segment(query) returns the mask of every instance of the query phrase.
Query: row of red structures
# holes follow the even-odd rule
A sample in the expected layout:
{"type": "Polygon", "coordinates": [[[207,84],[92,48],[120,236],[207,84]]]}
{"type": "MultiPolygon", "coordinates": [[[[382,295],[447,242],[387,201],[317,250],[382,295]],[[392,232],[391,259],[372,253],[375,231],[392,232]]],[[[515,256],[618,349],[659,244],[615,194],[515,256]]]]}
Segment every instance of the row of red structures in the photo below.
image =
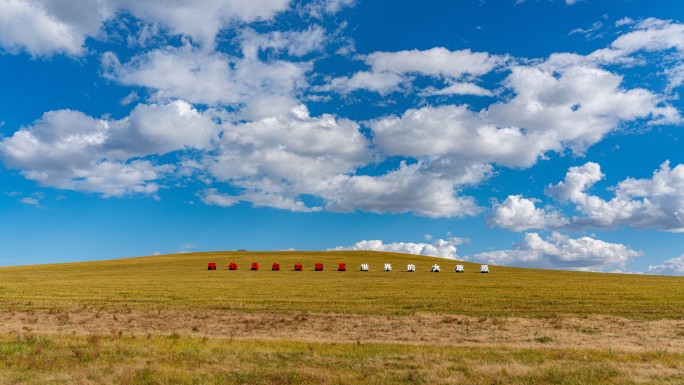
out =
{"type": "MultiPolygon", "coordinates": [[[[216,270],[216,262],[208,262],[208,270],[216,270]]],[[[279,271],[281,268],[279,263],[273,263],[271,269],[273,271],[279,271]]],[[[323,263],[315,263],[315,271],[323,271],[323,263]]],[[[346,271],[346,263],[339,263],[337,271],[346,271]]],[[[294,267],[294,271],[303,271],[302,263],[297,263],[294,267]]],[[[229,270],[237,270],[238,268],[234,262],[230,262],[228,266],[229,270]]],[[[250,270],[259,270],[259,264],[256,262],[252,262],[250,270]]]]}

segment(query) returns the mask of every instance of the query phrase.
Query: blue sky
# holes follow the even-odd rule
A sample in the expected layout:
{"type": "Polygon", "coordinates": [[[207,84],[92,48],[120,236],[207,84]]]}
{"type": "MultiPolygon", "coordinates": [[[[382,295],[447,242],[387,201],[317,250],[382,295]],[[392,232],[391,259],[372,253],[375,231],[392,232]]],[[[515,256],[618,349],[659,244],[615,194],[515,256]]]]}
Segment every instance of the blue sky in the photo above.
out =
{"type": "Polygon", "coordinates": [[[0,185],[0,265],[103,259],[174,252],[236,249],[273,250],[371,249],[396,251],[508,265],[582,270],[684,274],[684,157],[681,150],[682,103],[680,97],[684,77],[684,6],[675,1],[518,0],[430,1],[288,0],[171,2],[161,7],[154,1],[111,0],[99,1],[0,0],[0,185]]]}

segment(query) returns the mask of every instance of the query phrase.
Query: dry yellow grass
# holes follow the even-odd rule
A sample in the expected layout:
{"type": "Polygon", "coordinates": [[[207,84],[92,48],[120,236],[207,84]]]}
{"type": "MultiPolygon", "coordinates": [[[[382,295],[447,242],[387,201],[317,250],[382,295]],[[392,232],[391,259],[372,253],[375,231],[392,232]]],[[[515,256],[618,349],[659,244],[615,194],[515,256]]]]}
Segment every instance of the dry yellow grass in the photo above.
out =
{"type": "Polygon", "coordinates": [[[681,384],[684,379],[684,354],[664,352],[623,352],[608,350],[536,348],[519,349],[495,347],[432,346],[422,345],[317,343],[296,341],[236,341],[175,335],[142,337],[93,335],[81,337],[42,335],[0,335],[0,383],[43,384],[339,384],[575,384],[681,384]]]}
{"type": "Polygon", "coordinates": [[[539,317],[559,315],[612,315],[630,318],[682,318],[684,305],[684,277],[624,275],[493,267],[491,274],[479,274],[479,265],[466,263],[466,273],[453,273],[455,261],[409,255],[368,252],[217,252],[185,254],[84,263],[0,268],[0,309],[47,309],[89,306],[113,309],[202,309],[275,312],[302,311],[352,314],[401,315],[427,312],[445,314],[539,317]],[[263,269],[257,272],[247,270],[251,261],[258,261],[263,269]],[[403,271],[409,262],[416,263],[418,271],[411,274],[403,271]],[[384,262],[391,262],[396,270],[388,273],[381,271],[384,262]],[[429,268],[435,262],[443,267],[442,273],[430,273],[429,268]],[[277,272],[269,271],[272,262],[280,262],[284,270],[277,272]],[[349,272],[334,271],[338,262],[346,262],[349,272]],[[206,271],[208,261],[218,262],[218,271],[206,271]],[[314,262],[324,262],[324,272],[313,272],[314,262]],[[227,271],[228,261],[238,262],[239,271],[227,271]],[[306,271],[294,272],[291,268],[301,260],[306,271]],[[358,272],[361,262],[369,262],[370,272],[358,272]]]}
{"type": "Polygon", "coordinates": [[[220,252],[186,254],[84,263],[0,268],[0,384],[227,384],[307,384],[311,383],[404,384],[684,384],[684,279],[676,277],[631,276],[492,267],[490,274],[480,274],[477,265],[466,263],[466,274],[453,273],[455,261],[405,255],[365,252],[279,253],[220,252]],[[416,273],[402,272],[410,261],[419,267],[416,273]],[[338,262],[347,262],[348,272],[334,272],[338,262]],[[357,271],[361,261],[371,264],[371,272],[357,271]],[[259,261],[262,271],[248,271],[251,261],[259,261]],[[297,261],[304,263],[305,272],[290,271],[297,261]],[[428,272],[433,262],[442,265],[442,273],[428,272]],[[228,261],[238,262],[239,271],[227,271],[228,261]],[[281,262],[282,271],[270,272],[271,262],[281,262]],[[218,271],[206,271],[206,263],[217,261],[218,271]],[[325,263],[324,272],[313,272],[315,262],[325,263]],[[393,263],[394,272],[382,272],[384,262],[393,263]]]}

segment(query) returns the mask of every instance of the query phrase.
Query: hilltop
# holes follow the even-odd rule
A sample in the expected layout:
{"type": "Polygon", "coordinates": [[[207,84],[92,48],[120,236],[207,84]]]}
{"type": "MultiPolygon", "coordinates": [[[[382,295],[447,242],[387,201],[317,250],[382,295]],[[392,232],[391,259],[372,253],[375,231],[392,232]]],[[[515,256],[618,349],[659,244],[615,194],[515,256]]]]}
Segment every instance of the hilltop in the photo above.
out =
{"type": "Polygon", "coordinates": [[[240,251],[177,254],[102,261],[0,268],[0,383],[42,384],[57,383],[106,384],[297,384],[334,383],[375,384],[383,383],[544,384],[681,384],[684,380],[683,278],[556,271],[490,266],[490,274],[480,274],[478,264],[412,255],[353,251],[317,252],[255,252],[240,251]],[[456,263],[465,265],[465,274],[454,273],[456,263]],[[346,263],[348,272],[336,272],[337,263],[346,263]],[[435,262],[443,268],[439,274],[429,272],[435,262]],[[207,262],[217,262],[217,271],[207,271],[207,262]],[[281,263],[282,271],[269,271],[273,262],[281,263]],[[407,263],[416,264],[417,272],[405,272],[407,263]],[[259,262],[260,271],[249,271],[251,262],[259,262]],[[360,263],[368,263],[371,271],[359,272],[360,263]],[[236,262],[238,271],[228,271],[228,262],[236,262]],[[324,271],[313,271],[315,262],[324,264],[324,271]],[[303,263],[304,271],[292,271],[297,262],[303,263]],[[385,263],[393,264],[393,272],[382,271],[385,263]]]}
{"type": "Polygon", "coordinates": [[[684,278],[672,277],[589,273],[491,266],[491,274],[479,274],[479,264],[423,256],[363,251],[285,252],[239,252],[190,253],[89,262],[0,268],[0,306],[16,309],[38,309],[95,306],[112,309],[120,307],[139,309],[174,309],[181,308],[279,312],[300,311],[363,314],[403,315],[425,312],[443,314],[540,317],[562,314],[575,315],[616,315],[633,318],[679,318],[684,304],[684,278]],[[324,263],[324,272],[313,272],[316,262],[324,263]],[[454,273],[456,263],[465,265],[465,273],[454,273]],[[269,271],[273,262],[281,263],[282,271],[269,271]],[[347,272],[336,272],[338,263],[347,263],[347,272]],[[416,264],[417,272],[405,272],[407,263],[416,264]],[[430,273],[433,263],[442,266],[441,273],[430,273]],[[393,264],[393,272],[383,272],[384,262],[393,264]],[[218,270],[207,271],[207,262],[216,262],[218,270]],[[249,271],[252,261],[260,264],[260,271],[249,271]],[[228,271],[228,262],[236,262],[238,271],[228,271]],[[359,272],[361,263],[368,263],[371,271],[359,272]],[[304,271],[294,272],[293,265],[303,263],[304,271]]]}

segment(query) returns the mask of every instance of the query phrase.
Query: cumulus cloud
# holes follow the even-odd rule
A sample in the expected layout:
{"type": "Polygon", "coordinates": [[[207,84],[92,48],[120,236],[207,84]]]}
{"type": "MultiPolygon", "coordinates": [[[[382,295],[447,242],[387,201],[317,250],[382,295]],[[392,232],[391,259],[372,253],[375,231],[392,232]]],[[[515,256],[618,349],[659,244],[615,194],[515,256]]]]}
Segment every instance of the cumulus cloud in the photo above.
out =
{"type": "Polygon", "coordinates": [[[673,48],[680,52],[684,51],[684,24],[676,23],[670,20],[662,20],[653,18],[649,18],[635,24],[632,32],[620,36],[612,42],[609,48],[599,50],[591,54],[589,58],[597,58],[610,61],[632,54],[638,51],[665,51],[673,48]]]}
{"type": "Polygon", "coordinates": [[[615,26],[631,25],[631,31],[620,35],[607,47],[599,49],[587,55],[582,55],[570,53],[560,53],[552,54],[546,62],[544,66],[556,68],[579,65],[599,66],[609,64],[622,64],[639,65],[647,61],[635,59],[635,54],[642,52],[666,52],[670,50],[676,51],[680,61],[684,46],[684,24],[671,21],[651,18],[636,22],[630,19],[622,19],[617,22],[615,26]]]}
{"type": "Polygon", "coordinates": [[[236,0],[196,0],[191,3],[181,2],[168,2],[161,7],[157,1],[145,0],[109,0],[110,6],[128,11],[138,18],[147,21],[160,24],[167,29],[171,34],[188,36],[205,45],[212,45],[215,37],[219,31],[227,27],[235,21],[246,22],[272,19],[277,13],[289,10],[290,0],[252,0],[248,1],[236,0]]]}
{"type": "Polygon", "coordinates": [[[84,53],[84,43],[87,37],[96,37],[100,31],[103,23],[121,12],[126,12],[145,22],[162,26],[169,34],[187,36],[204,46],[213,46],[214,40],[219,31],[228,27],[235,22],[247,22],[272,19],[277,13],[289,10],[290,0],[254,0],[250,1],[232,0],[196,0],[191,3],[179,2],[167,2],[161,7],[158,2],[149,0],[104,0],[100,1],[42,0],[0,0],[0,7],[3,11],[0,15],[0,46],[11,51],[23,49],[34,55],[49,55],[55,53],[66,53],[72,55],[80,55],[84,53]]]}
{"type": "Polygon", "coordinates": [[[667,69],[666,68],[665,73],[669,79],[669,83],[666,88],[666,92],[670,93],[676,88],[680,87],[684,82],[684,64],[679,64],[675,66],[667,69]]]}
{"type": "Polygon", "coordinates": [[[210,175],[211,179],[230,184],[242,191],[237,195],[217,200],[219,192],[212,190],[205,202],[221,205],[237,201],[250,202],[254,205],[281,208],[296,211],[315,211],[323,209],[338,212],[352,212],[358,210],[380,213],[404,213],[409,212],[432,217],[453,217],[475,215],[481,211],[473,198],[458,195],[463,186],[477,184],[492,173],[491,166],[479,163],[470,164],[451,162],[447,159],[428,163],[401,164],[398,168],[379,175],[357,175],[356,170],[369,162],[373,156],[370,142],[359,130],[358,124],[345,119],[337,119],[331,115],[312,117],[303,105],[291,110],[288,114],[240,124],[225,124],[218,147],[210,154],[206,154],[198,167],[210,175]],[[320,203],[312,206],[305,205],[301,200],[304,195],[317,197],[320,203]]]}
{"type": "Polygon", "coordinates": [[[379,149],[387,154],[417,157],[433,157],[448,156],[470,161],[491,162],[510,167],[528,167],[536,163],[537,159],[550,151],[562,152],[567,148],[580,155],[610,132],[619,128],[621,123],[644,119],[654,122],[678,122],[680,116],[675,108],[662,104],[662,98],[647,90],[638,88],[626,90],[621,87],[622,77],[604,70],[588,67],[571,67],[558,73],[538,67],[515,67],[505,82],[516,94],[511,100],[495,103],[480,111],[473,111],[464,105],[448,105],[407,110],[402,116],[388,116],[371,122],[374,139],[379,149]]]}
{"type": "MultiPolygon", "coordinates": [[[[374,52],[362,57],[366,64],[371,67],[371,71],[359,71],[352,75],[334,78],[325,86],[320,89],[324,91],[330,90],[345,93],[360,89],[378,92],[384,94],[398,90],[398,86],[402,83],[411,81],[410,76],[418,75],[438,78],[452,81],[468,75],[476,76],[485,74],[507,61],[506,57],[494,55],[484,52],[473,52],[469,49],[454,51],[441,47],[426,50],[409,50],[393,52],[374,52]]],[[[486,91],[472,84],[465,83],[461,85],[453,85],[445,90],[445,94],[468,93],[481,93],[486,91]]]]}
{"type": "Polygon", "coordinates": [[[628,17],[625,17],[620,19],[615,22],[615,27],[619,27],[627,25],[631,25],[635,23],[636,22],[632,19],[628,17]]]}
{"type": "Polygon", "coordinates": [[[642,255],[641,252],[633,250],[623,244],[615,243],[610,243],[590,237],[571,238],[560,233],[554,231],[547,239],[543,239],[538,233],[526,233],[523,242],[513,249],[480,253],[473,256],[474,260],[492,264],[544,268],[559,268],[589,271],[619,268],[623,268],[631,258],[642,255]]]}
{"type": "Polygon", "coordinates": [[[229,207],[234,205],[239,202],[238,197],[225,194],[219,193],[217,189],[213,188],[209,188],[202,192],[200,195],[202,202],[208,205],[213,205],[223,207],[229,207]]]}
{"type": "Polygon", "coordinates": [[[333,116],[325,114],[319,117],[311,117],[307,108],[301,104],[284,115],[243,123],[226,125],[216,152],[204,160],[213,176],[221,180],[233,180],[243,178],[252,181],[261,177],[269,177],[277,181],[287,181],[303,187],[321,188],[322,181],[326,176],[347,173],[370,160],[369,142],[360,132],[358,124],[346,119],[337,119],[333,116]]]}
{"type": "Polygon", "coordinates": [[[371,66],[374,71],[380,72],[384,71],[398,73],[415,73],[438,77],[459,78],[465,74],[480,75],[486,74],[503,62],[504,58],[484,52],[473,52],[469,49],[454,51],[441,47],[437,47],[426,50],[409,50],[393,52],[376,52],[369,54],[365,57],[365,62],[371,66]]]}
{"type": "Polygon", "coordinates": [[[312,118],[305,106],[297,106],[284,115],[238,124],[226,124],[220,140],[215,150],[203,158],[201,167],[215,180],[229,183],[243,190],[238,200],[251,202],[256,205],[291,209],[298,211],[317,210],[321,208],[308,208],[297,198],[303,194],[322,196],[334,180],[344,177],[371,159],[368,140],[360,133],[358,124],[346,119],[337,119],[330,114],[312,118]]]}
{"type": "Polygon", "coordinates": [[[103,54],[102,65],[107,77],[122,84],[149,88],[155,100],[161,101],[177,99],[182,99],[192,103],[215,105],[248,106],[247,110],[250,114],[246,118],[253,119],[285,113],[296,105],[295,92],[307,84],[305,74],[310,68],[310,64],[278,60],[263,62],[258,57],[258,52],[246,52],[247,56],[238,58],[217,52],[210,52],[187,44],[180,47],[167,47],[153,50],[135,57],[128,62],[122,64],[114,53],[110,52],[103,54]]]}
{"type": "Polygon", "coordinates": [[[489,224],[514,231],[521,231],[534,228],[541,229],[564,229],[575,230],[585,228],[595,228],[608,229],[620,227],[649,228],[672,232],[684,232],[684,165],[677,165],[672,168],[667,160],[653,173],[651,178],[628,178],[607,189],[614,195],[611,199],[605,199],[588,192],[595,184],[605,178],[599,164],[590,162],[580,166],[570,167],[562,181],[546,188],[546,194],[560,203],[571,203],[578,214],[568,219],[553,208],[540,209],[535,207],[535,201],[518,196],[509,196],[502,204],[494,204],[489,224]]]}
{"type": "Polygon", "coordinates": [[[489,225],[498,227],[513,231],[522,231],[532,229],[554,229],[561,228],[569,224],[569,220],[559,212],[553,209],[547,210],[543,208],[537,208],[534,200],[525,198],[520,195],[510,195],[501,203],[494,204],[492,210],[491,216],[488,222],[489,225]]]}
{"type": "Polygon", "coordinates": [[[321,26],[313,25],[305,30],[299,31],[273,31],[268,33],[260,34],[251,29],[247,29],[242,32],[241,41],[242,49],[245,57],[256,58],[259,50],[263,51],[272,50],[276,52],[284,52],[291,56],[297,57],[306,55],[310,53],[322,50],[326,40],[326,32],[321,26]]]}
{"type": "Polygon", "coordinates": [[[119,101],[120,106],[126,106],[131,104],[139,99],[139,95],[135,91],[131,91],[130,93],[119,101]]]}
{"type": "Polygon", "coordinates": [[[25,177],[46,186],[100,193],[106,196],[119,196],[134,193],[155,194],[161,181],[174,174],[202,179],[208,183],[221,182],[231,185],[231,196],[211,186],[199,195],[205,204],[227,207],[243,201],[258,207],[269,207],[302,212],[326,210],[341,212],[360,210],[382,213],[413,213],[434,217],[453,217],[477,214],[481,210],[472,197],[459,196],[460,188],[480,182],[492,173],[491,166],[479,163],[466,164],[445,160],[426,163],[402,164],[399,168],[380,175],[357,175],[355,171],[373,159],[370,141],[361,133],[357,123],[329,115],[312,117],[304,105],[293,108],[286,114],[250,122],[232,123],[215,121],[212,109],[201,112],[182,100],[165,104],[142,104],[135,107],[129,116],[119,120],[96,119],[77,111],[65,110],[48,112],[42,118],[0,142],[0,153],[7,167],[19,169],[25,177]],[[193,150],[196,158],[178,164],[155,165],[158,155],[193,150]],[[316,197],[311,203],[304,203],[304,196],[316,197]]]}
{"type": "Polygon", "coordinates": [[[662,264],[649,266],[648,272],[652,274],[675,275],[684,275],[684,255],[664,261],[662,264]]]}
{"type": "Polygon", "coordinates": [[[491,96],[495,95],[491,91],[481,87],[473,83],[463,82],[456,82],[442,89],[428,88],[422,93],[429,96],[446,95],[463,95],[486,96],[491,96]]]}
{"type": "Polygon", "coordinates": [[[407,81],[405,77],[396,73],[386,72],[378,72],[360,71],[348,77],[338,77],[331,79],[329,83],[316,88],[320,91],[335,91],[343,94],[347,94],[356,90],[363,89],[379,93],[381,96],[398,90],[401,84],[407,81]]]}
{"type": "MultiPolygon", "coordinates": [[[[681,25],[652,18],[636,23],[608,47],[591,55],[557,54],[545,61],[511,61],[508,57],[467,50],[453,51],[443,48],[370,53],[359,57],[368,68],[330,80],[318,90],[348,93],[361,88],[385,95],[400,89],[410,90],[414,78],[430,77],[430,85],[417,95],[474,95],[501,98],[479,111],[467,105],[425,106],[368,121],[370,133],[361,130],[358,123],[327,114],[312,117],[300,100],[321,95],[308,95],[313,62],[310,55],[324,50],[328,34],[320,25],[301,30],[261,32],[241,24],[229,48],[219,51],[211,44],[218,31],[245,22],[268,19],[291,6],[287,0],[245,2],[210,0],[159,7],[148,1],[114,0],[98,2],[91,12],[100,14],[81,26],[38,0],[1,0],[20,10],[30,6],[33,14],[67,26],[66,43],[49,43],[47,48],[28,48],[9,32],[2,46],[47,54],[54,51],[78,54],[86,37],[98,33],[102,21],[115,12],[125,12],[167,34],[183,35],[181,46],[158,47],[123,60],[110,51],[101,56],[104,76],[126,86],[146,87],[151,100],[137,107],[124,119],[98,119],[70,110],[52,111],[0,142],[0,153],[6,165],[47,186],[97,192],[107,195],[157,191],[161,179],[173,172],[199,178],[209,186],[199,194],[204,203],[228,207],[238,202],[297,211],[327,210],[345,212],[360,210],[381,213],[412,213],[433,217],[457,217],[482,212],[474,198],[462,195],[465,187],[488,179],[496,165],[517,168],[530,167],[550,152],[582,154],[591,146],[627,123],[659,124],[680,122],[679,112],[663,96],[642,88],[628,88],[619,74],[600,66],[615,63],[639,51],[680,50],[681,25]],[[496,94],[482,87],[479,77],[506,66],[506,77],[496,94]],[[180,164],[157,164],[165,153],[194,150],[193,161],[180,164]],[[366,175],[363,167],[380,164],[381,174],[366,175]],[[230,184],[230,195],[220,191],[217,182],[230,184]]],[[[519,231],[535,228],[563,228],[569,221],[554,209],[535,207],[536,201],[513,195],[494,208],[491,224],[519,231]]],[[[331,14],[354,2],[349,0],[323,0],[312,3],[320,14],[331,14]]],[[[651,202],[654,191],[648,198],[628,193],[631,201],[651,202]]],[[[558,188],[554,189],[559,199],[575,203],[558,188]]],[[[580,195],[595,182],[574,187],[580,195]]],[[[133,91],[121,104],[133,103],[137,94],[133,91]]],[[[672,70],[671,89],[681,83],[672,70]]],[[[0,21],[0,30],[10,24],[0,21]]],[[[77,12],[72,16],[84,22],[77,12]]]]}
{"type": "Polygon", "coordinates": [[[453,237],[445,239],[439,239],[429,243],[421,243],[401,242],[385,243],[381,240],[362,240],[350,246],[340,246],[327,250],[361,250],[391,252],[429,256],[451,259],[458,259],[457,246],[465,242],[467,239],[453,237]]]}
{"type": "Polygon", "coordinates": [[[321,18],[327,14],[335,14],[339,12],[343,9],[347,7],[351,7],[355,5],[356,0],[315,0],[306,4],[301,8],[303,12],[313,17],[317,18],[321,18]]]}
{"type": "Polygon", "coordinates": [[[652,177],[642,179],[628,178],[618,183],[612,190],[615,196],[609,201],[590,194],[586,191],[604,177],[598,164],[590,162],[578,167],[571,167],[567,172],[564,180],[547,188],[547,193],[561,202],[573,203],[582,216],[572,218],[573,226],[586,227],[609,228],[620,226],[639,228],[653,228],[667,231],[684,232],[684,165],[678,165],[671,169],[669,161],[665,161],[654,173],[652,177]]]}
{"type": "Polygon", "coordinates": [[[482,210],[477,204],[473,197],[459,195],[459,190],[465,185],[478,183],[491,175],[491,166],[484,164],[460,165],[448,164],[442,169],[439,163],[431,164],[418,163],[409,165],[403,162],[399,168],[379,176],[356,175],[342,178],[332,181],[331,186],[325,193],[327,209],[332,211],[349,212],[360,210],[378,213],[405,213],[410,212],[429,217],[459,217],[476,215],[482,210]]]}
{"type": "Polygon", "coordinates": [[[151,161],[134,158],[155,154],[162,154],[178,150],[207,148],[218,131],[218,127],[209,115],[201,113],[185,102],[176,101],[165,105],[138,105],[127,118],[119,120],[96,119],[77,111],[61,110],[48,112],[30,126],[22,128],[0,142],[0,154],[6,166],[19,169],[26,178],[37,181],[44,186],[100,193],[106,196],[118,196],[130,193],[155,193],[159,186],[153,182],[173,169],[172,165],[156,165],[151,161]]]}
{"type": "Polygon", "coordinates": [[[106,8],[100,7],[98,2],[88,1],[78,1],[74,2],[61,0],[56,1],[38,0],[0,0],[0,45],[11,52],[25,50],[36,56],[49,55],[53,53],[64,53],[72,55],[81,55],[84,51],[83,45],[87,35],[93,36],[98,33],[101,21],[110,15],[106,8]]]}

